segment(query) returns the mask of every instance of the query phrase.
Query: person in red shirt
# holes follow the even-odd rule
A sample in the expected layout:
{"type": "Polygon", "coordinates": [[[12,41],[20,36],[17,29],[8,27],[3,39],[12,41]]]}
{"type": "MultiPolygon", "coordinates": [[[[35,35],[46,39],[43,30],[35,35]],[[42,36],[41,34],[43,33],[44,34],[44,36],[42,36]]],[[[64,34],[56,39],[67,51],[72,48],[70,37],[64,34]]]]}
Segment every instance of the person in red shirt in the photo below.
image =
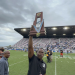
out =
{"type": "Polygon", "coordinates": [[[60,57],[63,57],[63,50],[60,50],[60,57]]]}

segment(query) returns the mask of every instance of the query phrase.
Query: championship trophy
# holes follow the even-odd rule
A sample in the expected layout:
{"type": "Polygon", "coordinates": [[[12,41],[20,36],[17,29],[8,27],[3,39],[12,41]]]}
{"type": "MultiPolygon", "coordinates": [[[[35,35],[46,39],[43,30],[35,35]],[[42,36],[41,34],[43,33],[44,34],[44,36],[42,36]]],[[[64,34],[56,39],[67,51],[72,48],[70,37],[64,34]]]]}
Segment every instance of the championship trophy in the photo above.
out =
{"type": "Polygon", "coordinates": [[[44,21],[43,16],[43,12],[38,12],[40,13],[36,13],[35,20],[33,23],[32,27],[30,31],[29,35],[39,37],[41,35],[45,35],[46,33],[44,27],[44,21]]]}

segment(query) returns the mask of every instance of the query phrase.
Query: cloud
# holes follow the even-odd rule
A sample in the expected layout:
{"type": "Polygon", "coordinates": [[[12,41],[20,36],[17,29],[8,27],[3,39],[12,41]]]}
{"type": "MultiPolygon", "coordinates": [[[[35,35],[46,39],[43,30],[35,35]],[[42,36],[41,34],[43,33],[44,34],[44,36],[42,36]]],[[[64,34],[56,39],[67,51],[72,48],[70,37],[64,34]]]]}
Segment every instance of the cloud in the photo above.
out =
{"type": "Polygon", "coordinates": [[[21,39],[22,39],[23,36],[22,36],[15,31],[14,32],[14,28],[30,27],[31,27],[31,24],[32,26],[34,19],[35,21],[35,15],[37,12],[41,12],[42,10],[43,14],[43,15],[45,27],[48,26],[56,26],[63,25],[61,26],[66,25],[75,25],[75,1],[73,0],[1,0],[0,3],[0,43],[1,43],[0,45],[4,46],[5,45],[14,44],[21,39]]]}

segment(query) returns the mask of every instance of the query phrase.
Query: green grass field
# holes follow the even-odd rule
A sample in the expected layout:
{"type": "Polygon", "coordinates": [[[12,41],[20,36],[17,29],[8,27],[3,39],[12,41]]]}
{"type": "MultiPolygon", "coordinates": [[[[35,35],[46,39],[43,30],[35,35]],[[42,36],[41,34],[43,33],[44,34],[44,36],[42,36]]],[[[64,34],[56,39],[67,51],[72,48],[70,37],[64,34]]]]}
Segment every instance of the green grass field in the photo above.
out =
{"type": "MultiPolygon", "coordinates": [[[[53,61],[51,63],[47,63],[47,60],[46,55],[44,55],[43,60],[46,62],[47,66],[46,75],[75,75],[75,54],[74,53],[70,54],[70,52],[68,55],[64,53],[64,57],[62,58],[60,58],[60,53],[56,53],[56,56],[55,53],[53,53],[53,61]]],[[[10,53],[10,57],[8,61],[9,63],[9,75],[27,75],[28,69],[28,64],[29,64],[28,60],[28,56],[27,52],[24,52],[11,50],[10,53]]]]}

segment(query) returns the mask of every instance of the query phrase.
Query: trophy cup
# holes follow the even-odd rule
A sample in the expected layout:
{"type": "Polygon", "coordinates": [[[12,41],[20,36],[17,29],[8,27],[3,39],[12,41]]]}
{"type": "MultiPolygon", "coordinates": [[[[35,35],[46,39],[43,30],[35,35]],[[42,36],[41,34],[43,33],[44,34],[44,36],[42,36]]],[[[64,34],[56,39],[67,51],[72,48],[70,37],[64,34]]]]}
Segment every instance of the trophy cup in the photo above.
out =
{"type": "Polygon", "coordinates": [[[40,13],[36,13],[35,20],[33,23],[32,28],[30,31],[29,35],[39,37],[41,35],[45,35],[44,25],[43,12],[38,12],[40,13]]]}

